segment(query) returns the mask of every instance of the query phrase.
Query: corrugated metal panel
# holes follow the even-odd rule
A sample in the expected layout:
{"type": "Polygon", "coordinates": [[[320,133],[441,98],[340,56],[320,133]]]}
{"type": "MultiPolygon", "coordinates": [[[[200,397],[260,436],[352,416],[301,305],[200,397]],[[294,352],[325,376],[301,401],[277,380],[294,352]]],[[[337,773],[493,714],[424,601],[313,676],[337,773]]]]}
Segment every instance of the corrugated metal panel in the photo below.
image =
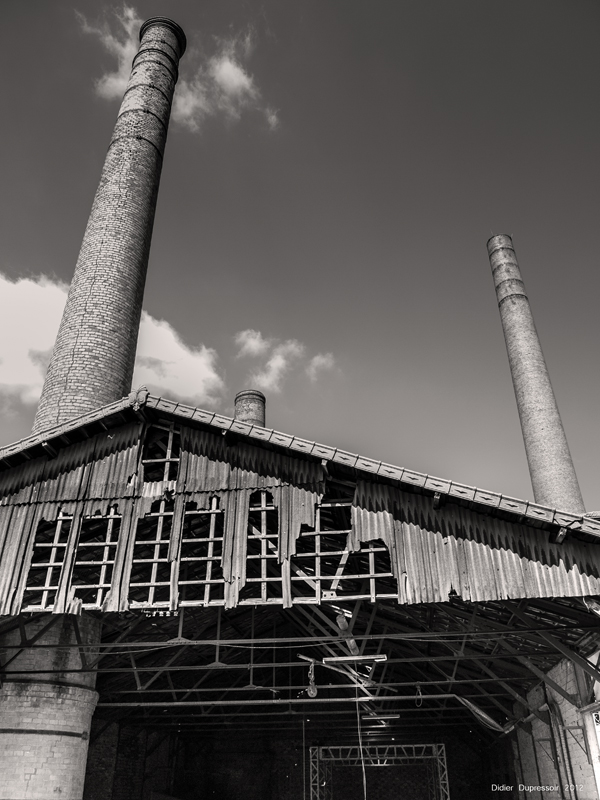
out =
{"type": "MultiPolygon", "coordinates": [[[[279,519],[279,562],[282,566],[284,604],[291,604],[290,563],[302,525],[315,526],[315,508],[324,490],[321,462],[285,454],[242,442],[228,445],[224,435],[181,428],[181,460],[178,481],[141,483],[134,477],[139,473],[141,424],[135,421],[63,449],[53,460],[37,459],[0,474],[0,614],[17,614],[31,557],[34,533],[40,518],[55,519],[60,509],[77,517],[71,531],[72,549],[76,548],[78,520],[99,510],[105,514],[110,503],[117,503],[123,517],[113,573],[113,587],[103,606],[108,611],[125,611],[128,606],[129,581],[137,520],[149,512],[152,504],[168,490],[175,494],[176,510],[168,556],[173,565],[171,605],[176,607],[179,549],[185,501],[195,500],[200,508],[209,508],[211,496],[218,496],[225,513],[224,543],[222,560],[227,608],[236,605],[245,583],[248,509],[251,493],[262,488],[272,492],[279,519]]],[[[381,539],[390,551],[391,569],[398,582],[398,598],[401,603],[445,602],[452,591],[471,601],[535,597],[600,595],[600,554],[595,545],[568,537],[560,545],[551,543],[548,531],[502,520],[453,502],[434,510],[432,498],[373,480],[359,480],[352,510],[352,532],[348,539],[349,550],[356,551],[363,542],[381,539]]],[[[71,613],[79,607],[69,584],[69,559],[56,601],[56,611],[71,613]]],[[[491,506],[499,496],[488,497],[491,506]]]]}
{"type": "Polygon", "coordinates": [[[297,458],[242,442],[229,446],[222,435],[193,430],[184,426],[181,431],[181,458],[178,485],[179,491],[189,492],[232,489],[269,488],[289,483],[297,485],[316,485],[324,482],[323,468],[320,462],[297,458]]]}
{"type": "Polygon", "coordinates": [[[315,524],[315,514],[316,504],[322,499],[322,494],[303,487],[290,486],[274,487],[273,494],[274,504],[277,508],[279,513],[279,563],[286,561],[296,553],[296,544],[303,524],[313,528],[315,524]]]}
{"type": "Polygon", "coordinates": [[[401,492],[394,488],[361,481],[357,486],[355,502],[352,510],[353,532],[348,545],[353,549],[360,543],[380,538],[390,550],[394,575],[399,579],[399,601],[410,603],[444,602],[452,591],[467,600],[482,601],[528,597],[582,596],[600,593],[600,551],[594,545],[570,538],[559,544],[551,543],[549,532],[488,517],[466,508],[452,505],[436,511],[429,497],[401,492]]]}
{"type": "Polygon", "coordinates": [[[46,458],[39,458],[17,466],[0,474],[0,505],[30,502],[31,498],[31,494],[33,487],[41,477],[47,460],[46,458]]]}

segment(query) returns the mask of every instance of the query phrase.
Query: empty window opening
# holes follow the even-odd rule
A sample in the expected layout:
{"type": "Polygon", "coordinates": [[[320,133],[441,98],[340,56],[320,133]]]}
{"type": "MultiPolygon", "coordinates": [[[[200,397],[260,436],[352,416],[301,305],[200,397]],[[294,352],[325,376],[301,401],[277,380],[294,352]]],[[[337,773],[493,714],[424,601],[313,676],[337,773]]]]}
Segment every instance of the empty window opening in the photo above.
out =
{"type": "Polygon", "coordinates": [[[54,605],[56,594],[65,557],[65,551],[72,523],[72,516],[60,513],[56,521],[41,520],[36,531],[31,563],[27,579],[23,602],[25,608],[42,610],[50,608],[54,605]]]}
{"type": "Polygon", "coordinates": [[[144,478],[145,482],[174,480],[177,478],[180,456],[180,429],[172,423],[161,423],[149,427],[144,438],[142,461],[144,468],[144,478]]]}
{"type": "MultiPolygon", "coordinates": [[[[110,588],[121,521],[121,517],[113,506],[107,516],[86,517],[82,520],[75,548],[75,556],[70,577],[70,586],[74,588],[74,597],[81,599],[84,608],[95,608],[101,606],[110,588]]],[[[43,520],[39,523],[35,536],[31,563],[27,579],[24,597],[24,608],[45,610],[53,607],[62,573],[67,545],[73,522],[72,516],[60,513],[56,521],[50,522],[43,520]]]]}
{"type": "Polygon", "coordinates": [[[168,606],[170,601],[170,582],[171,566],[168,560],[168,552],[170,541],[173,513],[173,502],[163,499],[153,504],[151,512],[137,521],[131,573],[129,596],[132,606],[168,606]]]}
{"type": "Polygon", "coordinates": [[[316,508],[316,522],[314,531],[303,531],[296,544],[296,554],[291,561],[292,594],[300,602],[310,600],[354,599],[365,598],[374,602],[376,598],[397,597],[397,590],[391,567],[389,551],[382,541],[376,540],[361,544],[359,552],[350,552],[348,548],[348,536],[351,532],[351,501],[338,499],[323,502],[316,508]]]}
{"type": "Polygon", "coordinates": [[[74,595],[82,600],[83,607],[100,607],[110,589],[121,522],[121,518],[113,506],[108,517],[95,516],[83,519],[81,525],[71,580],[71,585],[75,588],[74,595]]]}
{"type": "Polygon", "coordinates": [[[204,510],[189,507],[185,512],[181,544],[181,559],[179,575],[179,588],[180,606],[222,604],[224,599],[223,573],[221,566],[223,547],[224,515],[217,497],[212,497],[209,504],[211,508],[204,510]]]}
{"type": "Polygon", "coordinates": [[[252,493],[250,500],[247,536],[246,584],[240,593],[240,601],[265,603],[270,600],[281,603],[283,594],[281,568],[279,563],[278,530],[278,512],[274,504],[272,495],[263,489],[252,493]]]}

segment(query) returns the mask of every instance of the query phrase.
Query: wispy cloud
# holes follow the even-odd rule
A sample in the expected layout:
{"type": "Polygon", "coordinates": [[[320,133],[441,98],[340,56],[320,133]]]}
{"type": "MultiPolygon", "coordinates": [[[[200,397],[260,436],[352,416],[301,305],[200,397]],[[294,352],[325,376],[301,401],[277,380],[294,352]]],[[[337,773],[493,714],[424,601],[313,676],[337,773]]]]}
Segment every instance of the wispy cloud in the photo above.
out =
{"type": "Polygon", "coordinates": [[[261,332],[251,329],[238,332],[235,336],[234,340],[239,349],[237,357],[250,356],[258,356],[264,354],[271,348],[272,340],[266,339],[262,336],[261,332]]]}
{"type": "Polygon", "coordinates": [[[121,99],[125,90],[131,70],[131,65],[139,45],[138,35],[142,21],[135,8],[124,5],[121,10],[113,9],[110,21],[106,19],[99,24],[90,24],[83,14],[76,12],[82,28],[85,33],[94,35],[102,44],[107,51],[116,58],[116,69],[108,72],[96,81],[96,90],[100,96],[108,100],[121,99]]]}
{"type": "Polygon", "coordinates": [[[320,353],[306,360],[306,345],[294,339],[284,341],[264,337],[261,332],[253,329],[247,329],[236,334],[234,340],[238,348],[237,358],[245,357],[264,358],[264,363],[257,369],[252,370],[248,377],[249,384],[256,388],[276,393],[281,392],[285,377],[295,368],[304,366],[304,372],[313,384],[317,381],[321,373],[335,368],[335,360],[332,353],[320,353]]]}
{"type": "MultiPolygon", "coordinates": [[[[0,273],[0,405],[5,409],[15,409],[19,404],[32,405],[38,401],[67,296],[67,286],[43,276],[12,281],[0,273]]],[[[134,387],[144,384],[155,393],[205,406],[213,407],[219,402],[225,387],[217,367],[217,353],[203,345],[191,347],[184,343],[169,322],[155,319],[143,311],[133,381],[134,387]]]]}
{"type": "MultiPolygon", "coordinates": [[[[231,120],[238,120],[244,111],[254,110],[263,116],[269,129],[273,131],[279,127],[279,118],[276,110],[264,102],[259,88],[247,65],[256,44],[256,35],[253,27],[226,39],[215,39],[216,46],[213,53],[201,53],[192,47],[188,51],[182,66],[182,73],[175,91],[171,119],[193,131],[198,131],[206,118],[220,114],[231,120]]],[[[119,99],[123,96],[131,68],[131,62],[138,48],[138,34],[142,20],[135,8],[124,5],[121,10],[114,10],[109,17],[99,24],[91,24],[81,13],[77,13],[83,31],[96,37],[107,51],[117,59],[116,68],[102,76],[96,83],[96,89],[99,95],[106,99],[119,99]]]]}
{"type": "Polygon", "coordinates": [[[333,353],[325,353],[323,354],[318,354],[311,358],[306,368],[306,373],[311,381],[312,382],[316,382],[321,372],[334,369],[335,363],[333,353]]]}
{"type": "Polygon", "coordinates": [[[250,379],[253,386],[262,390],[277,393],[281,391],[283,379],[295,363],[305,352],[305,346],[296,340],[289,340],[275,346],[264,367],[252,373],[250,379]]]}

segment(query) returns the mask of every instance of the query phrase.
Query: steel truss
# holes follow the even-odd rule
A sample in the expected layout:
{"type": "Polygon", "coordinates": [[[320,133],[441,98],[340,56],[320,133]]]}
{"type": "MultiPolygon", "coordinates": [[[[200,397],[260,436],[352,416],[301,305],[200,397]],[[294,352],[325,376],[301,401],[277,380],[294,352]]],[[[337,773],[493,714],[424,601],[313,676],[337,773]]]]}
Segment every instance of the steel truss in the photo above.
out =
{"type": "Polygon", "coordinates": [[[310,800],[334,800],[332,774],[332,765],[347,766],[383,767],[419,765],[424,764],[427,768],[427,776],[429,800],[450,800],[445,748],[444,744],[365,746],[327,746],[310,748],[310,800]]]}

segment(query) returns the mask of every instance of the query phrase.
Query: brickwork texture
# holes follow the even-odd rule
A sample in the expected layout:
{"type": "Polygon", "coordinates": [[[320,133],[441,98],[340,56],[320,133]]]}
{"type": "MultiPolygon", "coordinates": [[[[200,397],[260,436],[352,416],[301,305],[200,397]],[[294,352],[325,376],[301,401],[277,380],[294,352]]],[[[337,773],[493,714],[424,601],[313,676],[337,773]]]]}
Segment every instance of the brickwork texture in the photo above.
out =
{"type": "Polygon", "coordinates": [[[80,618],[75,629],[73,617],[44,615],[25,626],[27,640],[34,645],[17,651],[13,647],[21,643],[19,628],[6,634],[0,639],[0,651],[6,674],[0,693],[0,800],[46,800],[59,797],[63,800],[81,800],[83,789],[91,719],[97,702],[94,673],[73,672],[82,669],[84,660],[95,658],[94,644],[99,641],[100,625],[98,620],[87,617],[80,618]],[[86,645],[83,659],[77,643],[86,645]]]}
{"type": "Polygon", "coordinates": [[[185,37],[180,28],[169,20],[155,18],[142,25],[140,48],[134,60],[131,74],[118,117],[87,226],[32,431],[39,432],[121,398],[130,391],[154,217],[173,94],[178,75],[178,62],[185,49],[185,37]]]}

